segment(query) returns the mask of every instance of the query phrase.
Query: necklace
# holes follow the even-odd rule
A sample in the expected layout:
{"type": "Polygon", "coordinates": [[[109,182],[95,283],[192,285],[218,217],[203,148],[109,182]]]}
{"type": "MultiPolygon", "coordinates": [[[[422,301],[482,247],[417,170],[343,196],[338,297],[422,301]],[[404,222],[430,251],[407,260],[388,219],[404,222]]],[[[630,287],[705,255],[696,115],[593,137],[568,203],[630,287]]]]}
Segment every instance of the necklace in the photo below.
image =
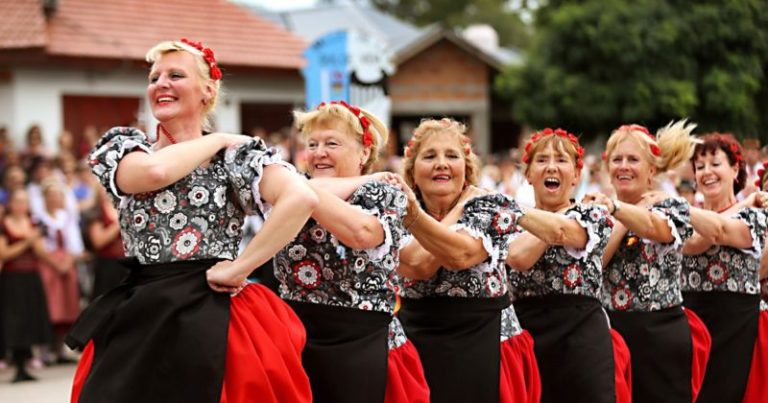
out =
{"type": "Polygon", "coordinates": [[[434,213],[426,209],[427,213],[438,221],[441,221],[447,214],[449,212],[456,206],[458,202],[461,198],[460,194],[449,207],[445,210],[446,214],[442,215],[438,213],[434,213]]]}
{"type": "Polygon", "coordinates": [[[736,200],[729,205],[724,208],[717,211],[718,214],[723,212],[729,209],[735,205],[736,204],[736,200]]]}
{"type": "Polygon", "coordinates": [[[163,135],[169,140],[171,144],[177,144],[177,142],[173,135],[165,129],[162,125],[162,124],[158,123],[157,128],[157,132],[163,135]]]}

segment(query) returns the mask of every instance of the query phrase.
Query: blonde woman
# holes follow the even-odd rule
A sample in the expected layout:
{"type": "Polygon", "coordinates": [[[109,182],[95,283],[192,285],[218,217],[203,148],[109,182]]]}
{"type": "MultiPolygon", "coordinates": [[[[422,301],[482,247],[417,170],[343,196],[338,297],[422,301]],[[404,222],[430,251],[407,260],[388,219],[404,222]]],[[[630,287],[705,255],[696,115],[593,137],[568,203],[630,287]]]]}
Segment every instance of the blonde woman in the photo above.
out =
{"type": "Polygon", "coordinates": [[[424,363],[425,374],[435,403],[462,402],[492,403],[503,402],[539,402],[541,388],[531,336],[521,328],[509,299],[505,261],[510,238],[522,213],[514,200],[501,194],[488,194],[476,188],[478,163],[462,123],[449,119],[423,121],[415,131],[405,151],[405,177],[402,185],[408,196],[408,213],[405,224],[414,239],[402,250],[400,271],[406,278],[401,292],[402,306],[399,314],[409,338],[413,340],[424,363]]]}
{"type": "Polygon", "coordinates": [[[303,354],[303,364],[311,381],[314,403],[386,402],[390,403],[429,402],[429,394],[418,354],[403,332],[402,327],[394,316],[396,286],[398,282],[396,271],[400,258],[400,246],[404,233],[402,224],[406,205],[405,195],[396,187],[384,181],[389,174],[368,174],[387,138],[387,129],[379,119],[367,111],[343,102],[333,102],[319,106],[316,110],[295,112],[296,125],[305,137],[309,182],[319,197],[320,203],[300,233],[275,256],[274,265],[281,297],[293,308],[307,329],[307,344],[303,354]]]}
{"type": "Polygon", "coordinates": [[[93,303],[80,317],[67,339],[70,347],[86,348],[74,378],[72,402],[271,402],[311,402],[311,391],[299,357],[305,340],[303,327],[291,309],[264,286],[245,283],[246,275],[269,259],[298,232],[317,203],[317,195],[262,140],[215,133],[206,134],[219,92],[221,73],[211,49],[185,39],[159,43],[146,54],[151,67],[148,75],[147,98],[158,125],[158,141],[151,145],[144,134],[135,128],[113,127],[97,143],[89,158],[91,167],[118,208],[120,227],[130,270],[128,279],[93,303]],[[239,257],[240,228],[246,213],[266,216],[265,224],[239,257]]]}
{"type": "Polygon", "coordinates": [[[711,342],[707,329],[696,315],[682,306],[681,282],[682,246],[691,236],[697,221],[697,230],[709,234],[707,216],[698,210],[694,211],[683,198],[653,197],[654,177],[685,162],[692,155],[695,142],[691,134],[695,126],[682,121],[663,127],[656,135],[639,125],[625,125],[614,131],[608,141],[604,157],[618,199],[611,199],[603,195],[588,195],[586,200],[594,200],[606,206],[615,219],[615,226],[603,257],[604,272],[601,302],[607,311],[612,325],[624,338],[631,353],[633,402],[694,402],[703,378],[711,342]]]}

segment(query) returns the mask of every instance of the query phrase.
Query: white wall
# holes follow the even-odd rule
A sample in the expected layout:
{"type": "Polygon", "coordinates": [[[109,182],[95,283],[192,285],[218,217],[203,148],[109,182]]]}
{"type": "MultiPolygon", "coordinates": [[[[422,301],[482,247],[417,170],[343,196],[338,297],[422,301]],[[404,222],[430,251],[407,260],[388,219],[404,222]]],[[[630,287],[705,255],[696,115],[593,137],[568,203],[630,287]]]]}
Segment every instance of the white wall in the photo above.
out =
{"type": "MultiPolygon", "coordinates": [[[[0,124],[7,124],[16,144],[22,144],[24,134],[29,126],[36,123],[40,124],[48,147],[55,147],[58,134],[63,124],[62,95],[120,96],[134,96],[142,99],[140,120],[146,121],[148,128],[154,127],[155,122],[146,104],[145,95],[147,79],[146,71],[126,68],[108,71],[66,70],[59,68],[19,68],[14,70],[11,82],[6,85],[0,83],[0,124]]],[[[259,101],[293,102],[299,105],[304,103],[304,90],[303,83],[298,72],[295,76],[282,78],[256,75],[235,77],[225,77],[224,88],[224,96],[219,101],[216,119],[219,131],[240,132],[240,103],[259,101]]]]}

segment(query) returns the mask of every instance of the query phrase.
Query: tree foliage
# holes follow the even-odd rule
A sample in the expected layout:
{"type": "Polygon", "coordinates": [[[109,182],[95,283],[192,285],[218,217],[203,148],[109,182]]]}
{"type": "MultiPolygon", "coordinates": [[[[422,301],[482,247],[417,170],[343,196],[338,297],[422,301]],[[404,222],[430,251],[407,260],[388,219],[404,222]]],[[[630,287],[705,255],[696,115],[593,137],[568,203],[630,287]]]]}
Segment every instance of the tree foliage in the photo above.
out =
{"type": "Polygon", "coordinates": [[[529,41],[530,35],[528,26],[522,22],[518,10],[512,8],[507,0],[371,0],[372,4],[379,9],[418,26],[423,26],[438,22],[450,28],[463,28],[472,24],[488,24],[496,30],[499,36],[499,41],[502,46],[511,46],[519,48],[525,48],[529,41]]]}
{"type": "Polygon", "coordinates": [[[633,122],[656,128],[673,119],[688,117],[699,124],[698,132],[722,131],[748,137],[758,136],[763,126],[768,124],[768,2],[761,0],[600,0],[559,1],[551,0],[536,13],[536,33],[525,65],[511,68],[497,79],[496,88],[499,93],[513,99],[515,114],[521,121],[534,127],[562,126],[589,136],[608,133],[619,124],[633,122]]]}

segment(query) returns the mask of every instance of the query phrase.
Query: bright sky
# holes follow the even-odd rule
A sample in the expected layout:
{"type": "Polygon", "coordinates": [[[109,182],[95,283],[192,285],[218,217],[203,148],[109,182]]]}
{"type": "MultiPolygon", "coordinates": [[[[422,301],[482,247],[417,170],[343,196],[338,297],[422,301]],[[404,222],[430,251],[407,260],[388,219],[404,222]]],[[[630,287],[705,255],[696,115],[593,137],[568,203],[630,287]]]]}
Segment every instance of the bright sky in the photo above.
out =
{"type": "Polygon", "coordinates": [[[295,9],[307,8],[316,4],[316,0],[234,0],[237,2],[250,4],[260,6],[275,11],[281,11],[295,9]]]}

